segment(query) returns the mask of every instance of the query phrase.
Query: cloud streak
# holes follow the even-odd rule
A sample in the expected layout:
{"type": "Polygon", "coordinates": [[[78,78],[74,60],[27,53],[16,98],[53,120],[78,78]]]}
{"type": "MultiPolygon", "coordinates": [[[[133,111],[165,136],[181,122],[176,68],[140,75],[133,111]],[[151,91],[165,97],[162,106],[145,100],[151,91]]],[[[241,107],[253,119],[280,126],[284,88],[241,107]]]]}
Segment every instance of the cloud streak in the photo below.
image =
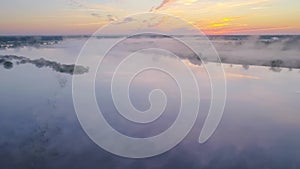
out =
{"type": "Polygon", "coordinates": [[[159,10],[164,7],[176,1],[177,0],[163,0],[161,4],[155,8],[155,10],[159,10]]]}
{"type": "Polygon", "coordinates": [[[97,5],[90,4],[79,0],[69,0],[69,1],[71,5],[85,10],[88,11],[91,16],[104,20],[110,22],[117,21],[118,19],[119,18],[111,14],[107,14],[108,13],[112,13],[108,11],[114,11],[116,10],[107,6],[97,5]],[[98,13],[98,11],[102,11],[102,14],[98,13]],[[104,14],[105,12],[106,14],[104,14]]]}

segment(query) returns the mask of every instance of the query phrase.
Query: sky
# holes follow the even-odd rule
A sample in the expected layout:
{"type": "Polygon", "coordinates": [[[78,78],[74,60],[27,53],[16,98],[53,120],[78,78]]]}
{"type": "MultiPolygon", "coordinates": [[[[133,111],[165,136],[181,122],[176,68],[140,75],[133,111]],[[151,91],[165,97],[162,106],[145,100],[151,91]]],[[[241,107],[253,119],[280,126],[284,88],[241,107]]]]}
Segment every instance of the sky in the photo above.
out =
{"type": "Polygon", "coordinates": [[[125,18],[131,15],[148,12],[159,14],[159,13],[166,14],[180,18],[191,24],[207,34],[300,34],[300,0],[1,0],[0,11],[0,35],[62,35],[91,34],[101,27],[112,22],[120,22],[126,20],[125,18]]]}

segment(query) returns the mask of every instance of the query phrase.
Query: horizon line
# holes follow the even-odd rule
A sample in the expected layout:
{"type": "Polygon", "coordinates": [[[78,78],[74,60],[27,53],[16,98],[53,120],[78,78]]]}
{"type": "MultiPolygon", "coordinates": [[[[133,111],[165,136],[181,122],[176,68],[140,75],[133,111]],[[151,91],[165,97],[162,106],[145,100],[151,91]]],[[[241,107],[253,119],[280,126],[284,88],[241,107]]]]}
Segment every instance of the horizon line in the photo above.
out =
{"type": "MultiPolygon", "coordinates": [[[[202,34],[204,35],[196,34],[171,34],[168,36],[300,36],[300,33],[293,33],[287,34],[281,33],[283,34],[202,34]]],[[[32,36],[40,37],[38,36],[47,37],[56,36],[69,37],[84,36],[88,36],[90,37],[94,35],[92,34],[0,34],[0,37],[14,37],[12,36],[27,37],[29,36],[34,37],[32,36]]],[[[99,36],[130,36],[130,34],[105,34],[103,35],[96,35],[99,36]]],[[[168,35],[167,33],[166,35],[168,35]]]]}

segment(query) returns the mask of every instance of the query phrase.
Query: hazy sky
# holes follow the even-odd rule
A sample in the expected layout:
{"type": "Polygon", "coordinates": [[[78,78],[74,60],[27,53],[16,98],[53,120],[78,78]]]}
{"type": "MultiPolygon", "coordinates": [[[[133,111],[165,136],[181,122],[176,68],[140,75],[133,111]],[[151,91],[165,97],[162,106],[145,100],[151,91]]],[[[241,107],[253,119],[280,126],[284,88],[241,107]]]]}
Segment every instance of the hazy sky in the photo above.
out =
{"type": "Polygon", "coordinates": [[[135,0],[39,0],[1,0],[0,11],[0,34],[4,35],[13,34],[91,34],[100,27],[112,21],[120,21],[126,16],[138,13],[145,12],[165,13],[179,17],[186,20],[208,34],[300,34],[300,0],[135,0]]]}

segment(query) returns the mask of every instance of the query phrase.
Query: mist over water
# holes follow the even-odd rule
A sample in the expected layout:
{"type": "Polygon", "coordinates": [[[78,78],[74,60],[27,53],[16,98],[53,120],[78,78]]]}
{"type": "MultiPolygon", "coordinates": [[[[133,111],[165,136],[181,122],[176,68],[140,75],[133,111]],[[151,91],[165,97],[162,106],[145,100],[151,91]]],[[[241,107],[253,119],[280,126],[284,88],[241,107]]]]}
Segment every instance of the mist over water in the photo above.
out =
{"type": "MultiPolygon", "coordinates": [[[[34,61],[42,58],[47,61],[61,65],[73,65],[81,48],[86,41],[87,37],[46,39],[36,45],[21,42],[16,46],[8,46],[4,44],[0,51],[0,149],[0,168],[131,168],[179,168],[206,168],[215,169],[238,168],[242,169],[257,168],[295,169],[300,167],[300,118],[299,91],[300,59],[299,36],[213,36],[209,37],[219,53],[225,70],[227,82],[227,96],[226,105],[222,121],[213,136],[204,144],[198,144],[198,138],[210,105],[211,96],[209,78],[204,66],[208,64],[220,67],[208,56],[196,58],[186,53],[176,53],[181,59],[197,76],[201,99],[199,115],[192,130],[182,142],[170,151],[155,157],[143,159],[131,159],[119,157],[105,151],[96,145],[86,134],[81,127],[75,113],[72,97],[72,76],[85,76],[85,73],[76,74],[60,72],[48,66],[37,67],[34,61]],[[18,56],[32,61],[25,64],[19,64],[18,56]],[[9,55],[18,57],[6,57],[9,55]]],[[[107,121],[119,132],[135,137],[147,137],[155,135],[167,129],[177,117],[180,100],[180,94],[174,80],[162,72],[150,70],[142,73],[134,79],[130,91],[132,104],[139,110],[146,110],[149,106],[148,95],[151,90],[159,88],[166,92],[168,102],[164,114],[155,122],[145,125],[131,123],[118,113],[109,94],[110,90],[110,78],[112,73],[108,69],[115,64],[115,57],[105,61],[104,72],[97,74],[95,82],[96,86],[95,91],[98,104],[101,108],[107,121]]],[[[142,45],[149,43],[168,43],[167,38],[144,37],[140,39],[131,39],[131,43],[142,45]]],[[[127,47],[121,46],[114,56],[130,54],[127,47]]],[[[201,37],[185,36],[195,45],[201,45],[201,37]]],[[[141,53],[152,58],[155,63],[158,53],[141,53]]],[[[174,58],[166,56],[164,60],[158,61],[169,63],[176,62],[174,58]]],[[[108,42],[114,37],[105,37],[108,42]]],[[[105,44],[101,47],[95,45],[95,48],[104,48],[105,44]]],[[[105,38],[99,37],[94,39],[96,45],[97,38],[105,38]]],[[[110,144],[115,144],[113,139],[110,144]]]]}

